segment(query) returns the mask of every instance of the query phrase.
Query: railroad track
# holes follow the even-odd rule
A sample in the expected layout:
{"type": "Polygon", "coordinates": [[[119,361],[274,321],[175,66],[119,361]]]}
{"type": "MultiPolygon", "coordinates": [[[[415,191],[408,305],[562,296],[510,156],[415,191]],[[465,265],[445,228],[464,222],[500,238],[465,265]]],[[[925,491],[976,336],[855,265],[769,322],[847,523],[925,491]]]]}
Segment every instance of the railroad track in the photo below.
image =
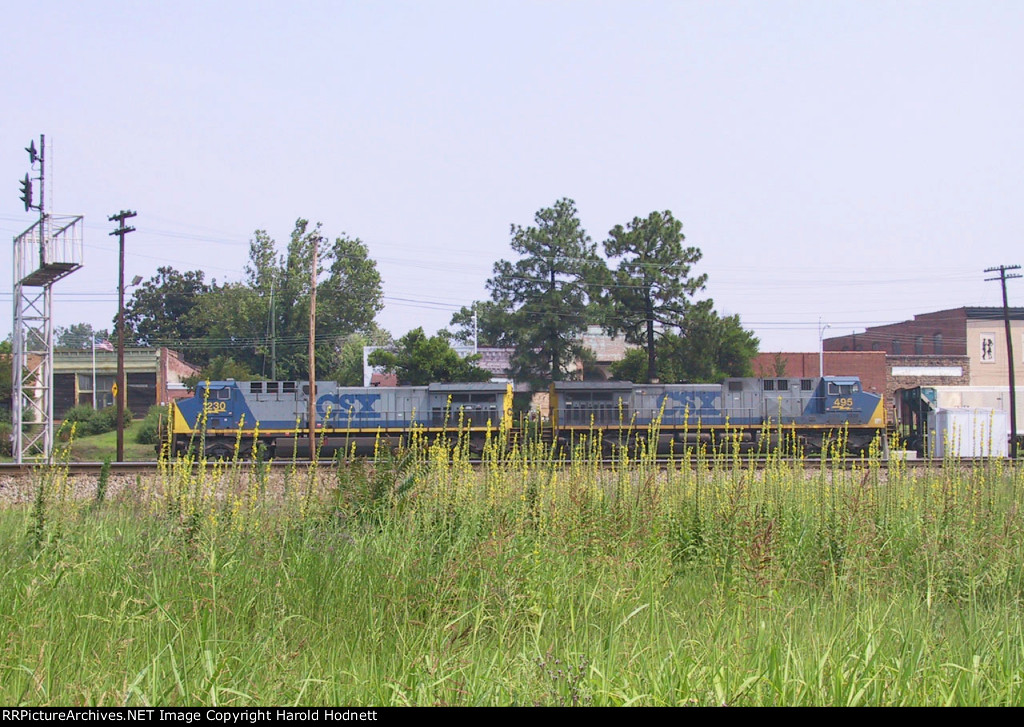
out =
{"type": "MultiPolygon", "coordinates": [[[[41,468],[56,467],[65,470],[70,474],[99,474],[104,464],[99,462],[68,462],[50,465],[35,463],[0,463],[0,476],[14,477],[35,475],[41,468]]],[[[155,460],[110,463],[110,474],[156,474],[162,465],[155,460]]],[[[800,462],[805,469],[819,469],[823,466],[833,468],[849,468],[866,465],[867,461],[857,457],[839,459],[830,458],[825,460],[806,458],[800,462]]],[[[910,468],[941,468],[944,460],[936,459],[878,460],[877,465],[885,470],[894,463],[910,468]]],[[[741,457],[738,461],[740,467],[754,467],[760,469],[778,463],[793,464],[796,460],[773,458],[741,457]]],[[[313,464],[307,460],[290,460],[266,461],[260,465],[275,470],[284,470],[291,467],[306,468],[313,464]]],[[[255,465],[250,460],[218,462],[209,459],[206,464],[207,469],[217,466],[249,470],[255,465]]],[[[701,461],[705,467],[732,467],[736,462],[731,456],[721,458],[706,457],[701,461]]],[[[990,458],[960,458],[957,463],[964,466],[995,462],[990,458]]],[[[678,465],[680,459],[659,458],[653,463],[660,467],[666,467],[670,463],[678,465]]],[[[315,464],[321,468],[332,468],[338,466],[334,459],[321,459],[315,464]]],[[[601,466],[609,469],[622,465],[618,459],[601,460],[601,466]]],[[[481,466],[482,460],[470,460],[472,466],[481,466]]],[[[566,466],[571,464],[567,459],[557,463],[566,466]]],[[[697,461],[691,458],[691,465],[696,467],[697,461]]],[[[199,467],[201,463],[195,463],[193,467],[199,467]]]]}

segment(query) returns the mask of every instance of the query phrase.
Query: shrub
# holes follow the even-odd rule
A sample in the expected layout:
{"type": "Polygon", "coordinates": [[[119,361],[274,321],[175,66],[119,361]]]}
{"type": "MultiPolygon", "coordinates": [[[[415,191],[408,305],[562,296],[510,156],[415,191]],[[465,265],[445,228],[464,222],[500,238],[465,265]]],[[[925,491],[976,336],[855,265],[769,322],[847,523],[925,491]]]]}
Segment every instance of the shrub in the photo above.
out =
{"type": "MultiPolygon", "coordinates": [[[[89,405],[80,405],[72,408],[65,414],[64,420],[65,424],[76,423],[76,432],[78,436],[87,436],[99,434],[115,430],[117,426],[117,411],[115,406],[109,406],[99,410],[95,410],[89,405]]],[[[125,422],[127,426],[132,420],[132,414],[126,407],[125,412],[125,422]]],[[[70,426],[65,426],[62,431],[65,435],[70,430],[70,426]]]]}
{"type": "Polygon", "coordinates": [[[134,438],[137,443],[155,445],[160,443],[161,434],[166,431],[167,406],[153,405],[149,409],[146,415],[141,421],[135,432],[134,438]]]}
{"type": "Polygon", "coordinates": [[[0,421],[0,455],[7,456],[11,456],[13,451],[12,442],[13,427],[11,423],[7,421],[0,421]]]}

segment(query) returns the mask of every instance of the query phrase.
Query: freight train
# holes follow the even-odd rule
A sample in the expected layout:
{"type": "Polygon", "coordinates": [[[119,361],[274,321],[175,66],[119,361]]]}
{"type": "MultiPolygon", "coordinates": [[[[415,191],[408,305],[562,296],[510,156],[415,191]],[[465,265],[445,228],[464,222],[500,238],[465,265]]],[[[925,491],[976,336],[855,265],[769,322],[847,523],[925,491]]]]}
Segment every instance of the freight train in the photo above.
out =
{"type": "MultiPolygon", "coordinates": [[[[721,384],[636,384],[628,382],[556,382],[550,386],[548,408],[539,428],[552,442],[568,450],[579,437],[600,430],[604,443],[610,448],[656,434],[659,451],[681,452],[686,446],[726,445],[743,450],[777,445],[780,434],[793,438],[809,452],[819,451],[827,441],[841,439],[852,453],[862,451],[885,430],[886,420],[881,395],[863,390],[858,377],[830,376],[818,378],[728,378],[721,384]]],[[[459,431],[477,452],[506,413],[510,389],[505,383],[438,383],[427,386],[373,387],[345,387],[327,381],[317,383],[315,400],[317,450],[326,457],[339,450],[371,451],[382,445],[397,446],[415,430],[428,437],[454,437],[459,431]]],[[[192,397],[176,401],[172,407],[170,441],[174,454],[200,450],[213,458],[233,455],[237,441],[240,456],[250,456],[254,450],[271,457],[309,456],[309,383],[293,381],[227,381],[200,382],[192,397]]]]}

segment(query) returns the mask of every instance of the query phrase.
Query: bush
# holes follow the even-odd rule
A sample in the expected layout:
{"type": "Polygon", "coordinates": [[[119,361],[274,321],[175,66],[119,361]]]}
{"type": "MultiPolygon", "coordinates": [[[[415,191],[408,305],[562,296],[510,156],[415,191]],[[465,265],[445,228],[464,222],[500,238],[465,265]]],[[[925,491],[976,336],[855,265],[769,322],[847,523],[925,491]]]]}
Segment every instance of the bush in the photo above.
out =
{"type": "Polygon", "coordinates": [[[7,456],[11,456],[13,451],[13,441],[12,443],[13,427],[9,421],[0,421],[0,455],[7,456]]]}
{"type": "Polygon", "coordinates": [[[166,431],[166,421],[168,410],[166,406],[160,405],[153,405],[149,409],[146,415],[135,431],[134,439],[138,443],[155,445],[160,443],[162,434],[166,431]]]}
{"type": "MultiPolygon", "coordinates": [[[[64,437],[69,435],[71,423],[76,423],[76,436],[90,436],[115,430],[117,426],[117,411],[115,406],[109,406],[99,410],[95,410],[89,405],[80,405],[72,408],[65,414],[64,421],[66,426],[61,430],[64,437]]],[[[131,413],[126,407],[125,412],[125,422],[126,426],[131,423],[132,417],[131,413]]]]}

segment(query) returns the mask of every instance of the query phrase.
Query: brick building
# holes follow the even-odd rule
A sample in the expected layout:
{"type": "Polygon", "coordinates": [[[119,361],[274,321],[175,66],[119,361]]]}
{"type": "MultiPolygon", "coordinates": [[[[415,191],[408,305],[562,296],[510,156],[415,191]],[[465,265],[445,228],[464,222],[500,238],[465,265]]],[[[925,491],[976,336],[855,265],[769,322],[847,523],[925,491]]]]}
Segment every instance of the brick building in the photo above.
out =
{"type": "MultiPolygon", "coordinates": [[[[54,418],[60,420],[71,407],[78,405],[93,406],[94,394],[97,408],[114,405],[112,388],[117,372],[117,353],[112,351],[96,350],[94,359],[92,349],[55,350],[53,360],[54,390],[53,394],[54,418]]],[[[126,405],[135,416],[142,416],[152,404],[163,404],[188,395],[182,379],[200,373],[198,368],[184,361],[179,353],[166,348],[133,348],[125,348],[126,405]]]]}
{"type": "MultiPolygon", "coordinates": [[[[865,391],[885,393],[887,385],[887,365],[885,353],[880,351],[866,351],[862,352],[825,352],[824,357],[824,367],[826,375],[859,376],[865,391]]],[[[819,354],[815,352],[764,352],[757,355],[752,361],[753,375],[760,378],[787,377],[814,378],[819,376],[819,354]]]]}
{"type": "MultiPolygon", "coordinates": [[[[935,385],[957,385],[996,386],[1005,384],[1008,377],[1007,355],[1002,307],[962,307],[917,315],[911,320],[893,324],[866,328],[864,332],[826,338],[823,343],[825,351],[883,351],[889,354],[893,378],[902,380],[900,386],[935,385]]],[[[1014,359],[1017,365],[1024,363],[1024,308],[1009,308],[1014,359]]]]}

